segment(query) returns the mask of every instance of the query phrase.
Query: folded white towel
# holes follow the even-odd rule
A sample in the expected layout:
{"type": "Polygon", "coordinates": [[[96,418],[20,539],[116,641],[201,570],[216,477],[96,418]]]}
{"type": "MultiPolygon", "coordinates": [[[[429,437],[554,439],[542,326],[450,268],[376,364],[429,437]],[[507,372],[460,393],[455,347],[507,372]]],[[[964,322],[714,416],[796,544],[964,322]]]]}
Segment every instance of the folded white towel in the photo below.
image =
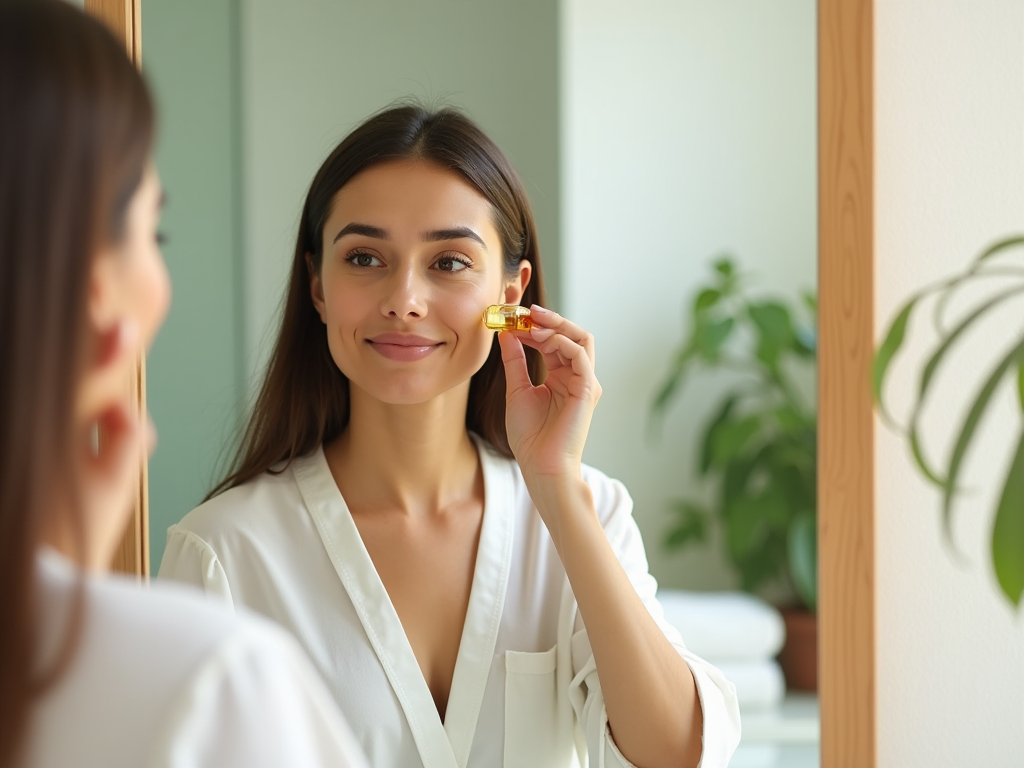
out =
{"type": "Polygon", "coordinates": [[[785,682],[780,666],[773,660],[764,660],[759,662],[715,662],[715,665],[729,681],[733,683],[741,710],[762,710],[778,706],[783,701],[785,694],[785,682]]]}
{"type": "Polygon", "coordinates": [[[666,620],[678,629],[688,649],[712,663],[723,661],[758,661],[775,657],[782,647],[785,637],[785,630],[782,618],[778,611],[763,601],[746,593],[728,592],[715,593],[674,590],[659,590],[658,598],[665,611],[666,620]]]}

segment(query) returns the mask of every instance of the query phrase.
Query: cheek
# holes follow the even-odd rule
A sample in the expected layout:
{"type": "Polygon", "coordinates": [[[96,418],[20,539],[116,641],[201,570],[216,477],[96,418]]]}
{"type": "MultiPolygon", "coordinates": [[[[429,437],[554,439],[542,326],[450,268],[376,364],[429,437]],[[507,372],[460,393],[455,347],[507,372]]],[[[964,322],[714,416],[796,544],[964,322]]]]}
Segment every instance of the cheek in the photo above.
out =
{"type": "Polygon", "coordinates": [[[165,319],[170,303],[171,289],[168,271],[159,250],[151,244],[136,251],[139,255],[132,271],[132,279],[131,294],[134,298],[133,314],[141,335],[144,345],[148,347],[165,319]]]}
{"type": "Polygon", "coordinates": [[[446,325],[458,335],[458,350],[470,359],[470,364],[474,372],[482,366],[488,357],[496,334],[484,325],[482,320],[484,309],[495,302],[490,295],[481,293],[452,300],[443,304],[444,320],[446,325]]]}
{"type": "Polygon", "coordinates": [[[352,336],[358,326],[365,324],[374,306],[372,291],[359,290],[359,287],[344,281],[333,281],[325,274],[323,284],[324,310],[322,319],[330,330],[331,335],[352,336]]]}

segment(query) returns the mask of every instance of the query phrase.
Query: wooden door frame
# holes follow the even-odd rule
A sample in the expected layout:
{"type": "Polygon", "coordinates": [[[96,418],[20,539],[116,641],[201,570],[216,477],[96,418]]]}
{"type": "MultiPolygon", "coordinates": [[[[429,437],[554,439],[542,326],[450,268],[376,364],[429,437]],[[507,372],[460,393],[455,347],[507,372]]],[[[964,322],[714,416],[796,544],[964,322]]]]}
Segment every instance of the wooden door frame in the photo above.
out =
{"type": "MultiPolygon", "coordinates": [[[[139,485],[136,495],[134,509],[112,563],[114,570],[136,575],[142,579],[147,579],[150,574],[148,496],[148,465],[144,459],[140,466],[139,485]]],[[[129,55],[135,65],[141,67],[141,0],[85,0],[84,7],[86,11],[102,20],[124,44],[129,55]]],[[[141,417],[146,418],[145,354],[140,351],[134,373],[127,385],[141,417]]]]}
{"type": "Polygon", "coordinates": [[[822,768],[873,768],[877,765],[875,575],[875,495],[874,416],[869,374],[874,344],[874,0],[818,0],[819,294],[819,432],[818,436],[819,592],[819,682],[822,768]]]}

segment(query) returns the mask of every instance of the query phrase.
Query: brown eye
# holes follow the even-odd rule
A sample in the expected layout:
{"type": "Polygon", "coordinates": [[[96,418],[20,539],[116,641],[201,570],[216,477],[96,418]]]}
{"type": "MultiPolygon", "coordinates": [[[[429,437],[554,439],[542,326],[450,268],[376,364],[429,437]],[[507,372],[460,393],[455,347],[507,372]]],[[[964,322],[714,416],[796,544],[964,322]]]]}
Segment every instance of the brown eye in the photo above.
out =
{"type": "Polygon", "coordinates": [[[439,258],[435,264],[435,268],[440,271],[451,272],[458,272],[470,267],[470,264],[464,259],[454,255],[447,255],[439,258]]]}
{"type": "Polygon", "coordinates": [[[365,252],[357,252],[349,255],[346,260],[355,266],[360,267],[367,268],[383,266],[382,262],[373,254],[365,252]]]}

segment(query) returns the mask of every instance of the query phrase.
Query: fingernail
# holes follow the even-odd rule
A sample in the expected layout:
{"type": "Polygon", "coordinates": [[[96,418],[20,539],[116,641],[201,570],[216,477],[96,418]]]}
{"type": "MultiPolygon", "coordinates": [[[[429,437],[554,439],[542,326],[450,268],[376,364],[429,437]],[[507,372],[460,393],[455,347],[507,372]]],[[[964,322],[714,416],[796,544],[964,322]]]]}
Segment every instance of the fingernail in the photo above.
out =
{"type": "Polygon", "coordinates": [[[531,336],[538,341],[544,341],[549,338],[555,333],[554,329],[538,327],[538,326],[531,327],[531,336]]]}
{"type": "Polygon", "coordinates": [[[530,308],[531,313],[535,312],[542,315],[547,314],[554,314],[551,310],[547,309],[533,303],[530,308]]]}

